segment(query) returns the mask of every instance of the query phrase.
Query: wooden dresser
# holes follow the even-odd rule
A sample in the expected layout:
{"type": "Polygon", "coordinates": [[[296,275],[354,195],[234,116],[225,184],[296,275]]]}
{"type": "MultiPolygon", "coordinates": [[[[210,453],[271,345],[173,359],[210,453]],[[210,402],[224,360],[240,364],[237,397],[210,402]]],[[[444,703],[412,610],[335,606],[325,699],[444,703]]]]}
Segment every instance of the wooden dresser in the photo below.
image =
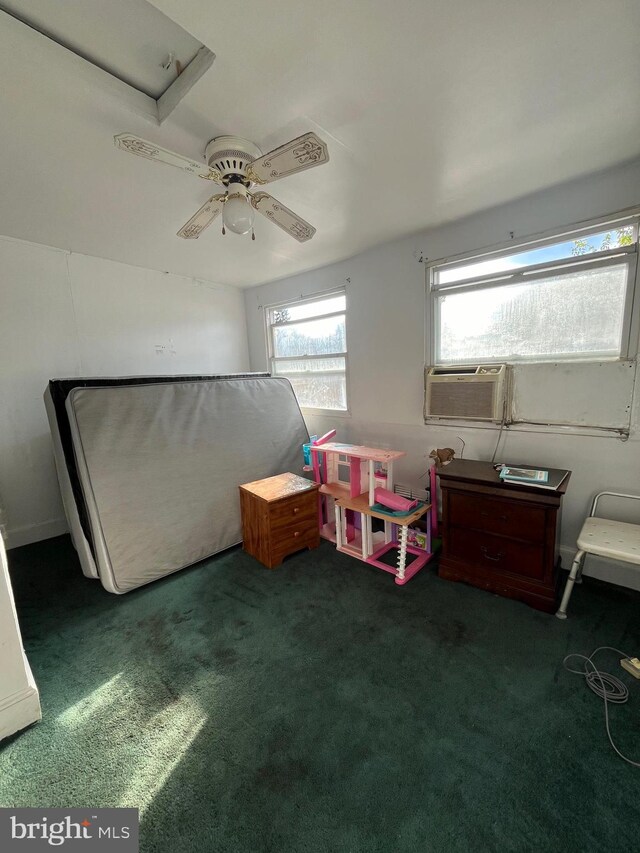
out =
{"type": "Polygon", "coordinates": [[[318,484],[290,473],[279,475],[239,486],[240,495],[244,550],[268,567],[273,568],[280,564],[285,556],[302,549],[318,547],[320,541],[318,513],[318,484]]]}
{"type": "MultiPolygon", "coordinates": [[[[450,580],[463,581],[505,596],[521,600],[537,609],[549,612],[555,612],[559,561],[558,553],[561,500],[567,489],[570,471],[557,490],[503,483],[491,463],[469,460],[455,460],[439,470],[442,493],[442,553],[439,565],[439,576],[450,580]]],[[[549,469],[551,474],[560,474],[549,469]]]]}

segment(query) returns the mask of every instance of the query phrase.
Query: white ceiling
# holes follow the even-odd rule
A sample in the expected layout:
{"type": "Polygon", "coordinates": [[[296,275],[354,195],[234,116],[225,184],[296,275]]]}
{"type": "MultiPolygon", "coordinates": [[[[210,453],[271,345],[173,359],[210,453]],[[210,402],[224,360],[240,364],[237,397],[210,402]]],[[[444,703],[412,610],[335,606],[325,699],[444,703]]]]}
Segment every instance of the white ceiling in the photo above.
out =
{"type": "Polygon", "coordinates": [[[146,0],[65,0],[55,3],[50,0],[0,0],[0,7],[102,68],[155,99],[159,98],[176,78],[175,59],[185,68],[202,46],[197,40],[146,0]],[[174,55],[174,61],[169,69],[162,67],[170,53],[174,55]]]}
{"type": "Polygon", "coordinates": [[[205,0],[155,0],[154,5],[217,54],[216,61],[161,127],[134,112],[126,102],[95,86],[64,50],[0,13],[0,234],[217,282],[248,286],[324,265],[394,237],[418,231],[640,155],[640,3],[633,0],[420,0],[300,3],[293,0],[216,3],[205,0]],[[328,142],[331,163],[273,183],[268,190],[318,228],[312,241],[301,245],[259,216],[255,241],[231,234],[223,238],[216,222],[196,241],[182,241],[174,234],[216,187],[178,171],[115,149],[112,135],[127,131],[194,158],[201,157],[207,140],[221,134],[242,135],[266,151],[310,129],[328,142]]]}

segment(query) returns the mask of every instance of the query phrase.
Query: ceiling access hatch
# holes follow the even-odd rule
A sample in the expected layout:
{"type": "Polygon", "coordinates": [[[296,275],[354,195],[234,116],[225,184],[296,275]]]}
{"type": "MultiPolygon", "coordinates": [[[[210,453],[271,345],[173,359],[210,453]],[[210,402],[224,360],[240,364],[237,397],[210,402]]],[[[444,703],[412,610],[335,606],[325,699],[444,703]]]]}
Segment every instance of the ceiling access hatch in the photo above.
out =
{"type": "Polygon", "coordinates": [[[149,99],[148,111],[160,124],[211,65],[216,56],[195,38],[146,0],[65,0],[64,4],[46,0],[0,0],[0,10],[30,28],[38,38],[46,37],[64,50],[72,53],[100,72],[107,74],[149,99]]]}

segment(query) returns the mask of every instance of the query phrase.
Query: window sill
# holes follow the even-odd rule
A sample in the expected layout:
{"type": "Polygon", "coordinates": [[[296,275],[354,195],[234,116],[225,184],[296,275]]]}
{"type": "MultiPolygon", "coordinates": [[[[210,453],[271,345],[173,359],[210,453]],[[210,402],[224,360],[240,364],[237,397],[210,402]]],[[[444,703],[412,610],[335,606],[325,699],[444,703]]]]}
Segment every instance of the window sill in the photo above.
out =
{"type": "Polygon", "coordinates": [[[350,410],[338,410],[307,407],[301,405],[300,407],[302,414],[315,415],[325,417],[350,418],[351,414],[350,410]]]}
{"type": "Polygon", "coordinates": [[[633,357],[622,355],[606,355],[590,354],[583,357],[563,356],[557,356],[542,357],[535,359],[511,357],[495,358],[489,357],[463,361],[436,361],[433,366],[453,369],[474,364],[505,364],[516,367],[531,366],[542,364],[590,364],[635,362],[633,357]]]}
{"type": "Polygon", "coordinates": [[[515,421],[501,425],[500,423],[465,420],[447,420],[434,418],[425,420],[423,424],[427,427],[437,427],[441,429],[453,429],[457,431],[465,429],[483,429],[497,431],[502,429],[506,432],[523,433],[536,433],[575,436],[589,436],[627,441],[630,436],[630,430],[626,427],[608,427],[586,426],[575,424],[538,423],[522,421],[515,421]]]}

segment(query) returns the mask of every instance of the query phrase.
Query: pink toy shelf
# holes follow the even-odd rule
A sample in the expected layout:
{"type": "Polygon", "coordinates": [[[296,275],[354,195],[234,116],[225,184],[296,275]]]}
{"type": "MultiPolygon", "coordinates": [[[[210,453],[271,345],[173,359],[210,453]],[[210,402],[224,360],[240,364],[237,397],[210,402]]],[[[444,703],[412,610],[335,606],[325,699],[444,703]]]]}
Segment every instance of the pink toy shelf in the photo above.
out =
{"type": "MultiPolygon", "coordinates": [[[[432,558],[431,535],[434,516],[437,524],[435,501],[424,503],[408,500],[393,492],[393,462],[407,454],[403,452],[328,441],[336,434],[332,431],[311,445],[310,450],[314,480],[320,484],[319,523],[321,536],[335,543],[337,549],[394,575],[396,584],[403,585],[432,558]],[[417,520],[426,516],[426,548],[417,547],[409,542],[410,528],[417,520]],[[397,549],[396,566],[383,562],[381,558],[392,549],[397,549]],[[373,517],[384,521],[384,530],[373,533],[372,526],[373,517]],[[414,559],[407,565],[407,554],[414,559]]],[[[431,496],[435,495],[435,471],[431,479],[431,496]]]]}

